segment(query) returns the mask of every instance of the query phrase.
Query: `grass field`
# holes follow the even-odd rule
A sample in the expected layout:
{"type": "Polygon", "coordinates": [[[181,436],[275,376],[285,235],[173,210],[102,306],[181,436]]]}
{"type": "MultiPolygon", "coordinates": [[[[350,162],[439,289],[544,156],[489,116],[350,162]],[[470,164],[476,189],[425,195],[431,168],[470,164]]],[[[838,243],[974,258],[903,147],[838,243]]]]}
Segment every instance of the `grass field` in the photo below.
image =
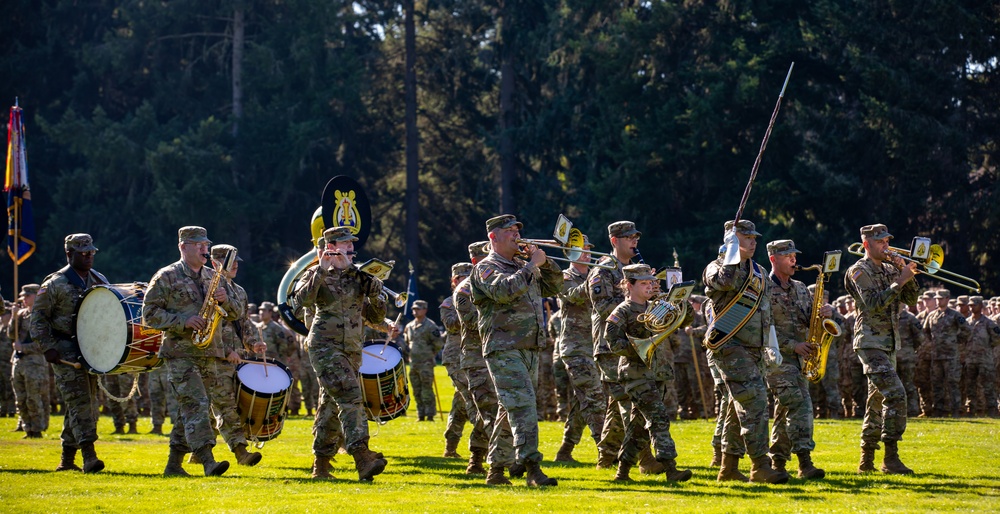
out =
{"type": "MultiPolygon", "coordinates": [[[[372,448],[385,453],[390,465],[371,485],[358,483],[351,458],[339,455],[333,467],[337,480],[321,482],[310,480],[311,419],[299,417],[286,421],[282,435],[263,447],[264,460],[254,468],[234,466],[222,477],[203,478],[200,466],[185,465],[192,478],[164,478],[161,474],[168,454],[167,437],[146,434],[151,428],[148,418],[139,421],[140,435],[113,436],[110,417],[101,418],[97,451],[108,467],[97,475],[51,471],[59,463],[61,416],[54,417],[44,439],[21,440],[22,433],[13,433],[14,419],[0,418],[0,512],[80,512],[84,511],[151,512],[205,511],[210,512],[318,512],[351,510],[358,512],[626,512],[837,512],[1000,511],[1000,420],[911,420],[900,450],[905,463],[918,473],[912,476],[856,475],[860,420],[817,421],[815,463],[827,471],[826,480],[807,482],[795,478],[781,486],[716,483],[714,470],[709,468],[711,424],[704,420],[677,422],[671,428],[680,455],[677,462],[695,473],[688,483],[669,485],[662,478],[633,473],[635,484],[612,483],[613,471],[594,469],[596,450],[585,442],[574,453],[580,464],[564,465],[551,463],[560,443],[562,428],[558,423],[541,423],[542,452],[546,455],[545,471],[560,481],[557,487],[530,490],[518,479],[513,487],[491,488],[484,485],[483,478],[464,475],[465,460],[442,459],[444,422],[417,423],[411,403],[411,416],[394,420],[381,427],[372,426],[372,448]]],[[[440,366],[438,378],[447,410],[452,389],[440,366]]],[[[220,443],[215,456],[234,460],[220,443]]],[[[741,468],[747,473],[750,462],[744,458],[741,468]]],[[[463,437],[461,455],[468,457],[463,437]]]]}

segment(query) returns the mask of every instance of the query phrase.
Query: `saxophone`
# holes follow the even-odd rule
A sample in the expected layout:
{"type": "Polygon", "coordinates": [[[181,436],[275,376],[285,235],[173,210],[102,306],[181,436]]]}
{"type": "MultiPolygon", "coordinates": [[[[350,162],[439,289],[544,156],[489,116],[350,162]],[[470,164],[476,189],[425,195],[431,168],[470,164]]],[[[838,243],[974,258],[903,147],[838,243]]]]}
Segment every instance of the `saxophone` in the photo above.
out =
{"type": "MultiPolygon", "coordinates": [[[[802,367],[802,373],[810,382],[817,383],[821,381],[825,375],[830,348],[833,339],[842,333],[841,326],[831,319],[822,317],[820,313],[823,303],[824,282],[828,279],[829,266],[817,265],[802,267],[796,266],[796,269],[805,271],[814,269],[819,272],[816,283],[807,340],[813,349],[810,354],[803,358],[802,367]]],[[[839,251],[837,255],[836,264],[839,269],[839,251]]],[[[828,257],[825,262],[830,262],[828,257]]]]}
{"type": "Polygon", "coordinates": [[[204,349],[209,346],[221,321],[227,314],[214,298],[214,294],[220,285],[222,280],[231,268],[232,263],[236,261],[236,250],[228,250],[221,266],[214,275],[205,294],[205,299],[198,315],[209,322],[206,328],[195,332],[193,338],[193,343],[196,348],[204,349]]]}

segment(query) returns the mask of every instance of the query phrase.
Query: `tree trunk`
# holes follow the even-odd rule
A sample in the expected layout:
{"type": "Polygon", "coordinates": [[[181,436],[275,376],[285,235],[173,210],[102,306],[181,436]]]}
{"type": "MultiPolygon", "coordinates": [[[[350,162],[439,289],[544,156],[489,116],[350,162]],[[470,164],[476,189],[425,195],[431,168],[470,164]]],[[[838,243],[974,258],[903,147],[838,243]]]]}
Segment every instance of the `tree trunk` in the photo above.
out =
{"type": "Polygon", "coordinates": [[[405,50],[405,73],[404,77],[405,99],[405,134],[406,146],[405,150],[406,166],[406,221],[405,234],[407,259],[415,269],[419,269],[419,233],[418,229],[419,213],[419,142],[417,128],[417,89],[415,71],[415,61],[416,57],[415,40],[414,0],[404,0],[405,50]]]}
{"type": "Polygon", "coordinates": [[[515,214],[515,200],[513,192],[513,187],[516,171],[516,160],[514,152],[512,132],[514,128],[514,94],[515,86],[514,63],[514,50],[511,15],[510,8],[505,1],[501,15],[500,42],[501,75],[500,88],[500,139],[499,143],[500,163],[500,214],[515,214]]]}

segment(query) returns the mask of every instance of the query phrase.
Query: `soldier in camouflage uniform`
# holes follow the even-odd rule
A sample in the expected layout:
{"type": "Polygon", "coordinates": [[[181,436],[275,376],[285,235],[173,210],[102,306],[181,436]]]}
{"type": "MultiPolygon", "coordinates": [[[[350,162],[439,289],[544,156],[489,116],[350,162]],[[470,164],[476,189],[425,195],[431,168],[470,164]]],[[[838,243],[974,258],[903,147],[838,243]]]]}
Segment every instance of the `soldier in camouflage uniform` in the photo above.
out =
{"type": "Polygon", "coordinates": [[[479,314],[479,330],[483,343],[483,355],[496,389],[499,402],[508,417],[512,432],[516,462],[527,469],[526,481],[529,486],[556,485],[556,480],[545,475],[540,468],[542,456],[538,449],[538,418],[535,395],[539,361],[538,353],[545,345],[543,298],[558,294],[562,285],[562,270],[534,245],[526,245],[527,262],[515,256],[521,251],[518,242],[522,225],[513,215],[507,214],[488,219],[486,225],[491,244],[491,253],[476,265],[471,276],[472,300],[479,314]]]}
{"type": "MultiPolygon", "coordinates": [[[[443,456],[447,458],[462,458],[457,450],[466,422],[471,420],[468,412],[469,398],[468,380],[461,371],[460,365],[461,353],[461,321],[458,313],[454,307],[454,302],[452,296],[447,296],[439,306],[442,324],[445,329],[445,341],[442,352],[442,363],[452,381],[454,392],[445,432],[446,448],[443,456]]],[[[472,269],[472,263],[463,262],[454,264],[451,269],[451,288],[453,292],[459,282],[470,274],[472,269]]],[[[470,438],[470,452],[472,449],[472,438],[470,438]]],[[[485,449],[486,445],[481,446],[485,449]]]]}
{"type": "Polygon", "coordinates": [[[412,306],[414,319],[407,324],[404,330],[405,341],[410,350],[411,361],[410,372],[410,379],[411,389],[417,404],[418,421],[433,421],[436,414],[434,379],[435,354],[443,348],[443,342],[440,336],[440,330],[436,323],[426,317],[428,303],[423,300],[415,300],[412,306]]]}
{"type": "Polygon", "coordinates": [[[49,423],[48,394],[49,383],[48,368],[41,346],[30,337],[30,317],[35,298],[40,286],[36,284],[26,284],[21,287],[21,297],[24,307],[17,312],[6,328],[6,333],[13,342],[12,377],[11,381],[26,438],[41,438],[49,423]]]}
{"type": "Polygon", "coordinates": [[[905,389],[896,372],[896,353],[901,345],[898,321],[899,303],[915,304],[920,291],[914,278],[916,263],[907,264],[900,258],[887,253],[891,236],[884,224],[862,226],[861,233],[865,256],[849,268],[845,276],[845,287],[856,303],[858,311],[855,327],[853,345],[864,366],[864,373],[868,380],[868,397],[861,438],[861,456],[858,473],[874,472],[874,454],[880,439],[885,445],[885,454],[881,470],[891,474],[913,474],[912,470],[902,464],[898,454],[898,443],[906,429],[907,405],[905,389]]]}
{"type": "MultiPolygon", "coordinates": [[[[808,342],[813,305],[813,299],[806,285],[802,282],[791,278],[795,271],[798,251],[793,240],[786,239],[768,242],[767,250],[772,267],[770,278],[770,301],[773,322],[783,362],[775,369],[769,369],[766,378],[769,390],[775,398],[776,406],[772,431],[770,452],[774,470],[785,471],[785,465],[793,453],[797,456],[799,465],[798,478],[819,479],[825,477],[825,470],[813,466],[810,453],[816,448],[813,436],[813,406],[809,391],[809,382],[803,374],[801,360],[819,349],[808,342]]],[[[833,309],[825,304],[819,311],[822,317],[832,317],[833,309]]]]}
{"type": "MultiPolygon", "coordinates": [[[[318,264],[306,269],[293,294],[293,303],[316,313],[306,339],[311,362],[323,389],[335,401],[346,439],[347,450],[353,456],[360,481],[370,481],[384,470],[387,463],[382,454],[370,451],[367,418],[362,399],[359,371],[362,361],[363,323],[390,332],[391,339],[399,329],[384,322],[386,298],[381,280],[359,270],[352,263],[356,238],[349,227],[335,227],[324,231],[325,248],[317,248],[318,264]],[[384,319],[381,324],[373,324],[371,319],[384,319]],[[362,315],[367,304],[371,316],[362,315]]],[[[330,478],[330,460],[337,451],[335,441],[322,440],[318,432],[312,449],[315,456],[313,471],[314,478],[330,478]]]]}
{"type": "MultiPolygon", "coordinates": [[[[467,379],[471,403],[466,406],[474,428],[470,443],[471,456],[466,474],[485,474],[482,464],[484,457],[490,466],[486,480],[486,485],[511,485],[510,481],[504,475],[505,468],[510,469],[511,476],[523,476],[523,466],[515,466],[514,457],[513,438],[507,414],[499,403],[497,392],[483,356],[482,339],[479,330],[479,314],[472,302],[471,269],[470,276],[465,278],[457,285],[453,295],[453,303],[461,323],[461,351],[460,366],[467,379]]],[[[489,242],[477,242],[468,246],[470,259],[474,265],[489,254],[489,242]]]]}
{"type": "Polygon", "coordinates": [[[299,365],[302,402],[305,406],[307,416],[313,417],[318,405],[319,389],[319,384],[317,378],[309,360],[308,349],[305,345],[305,337],[296,333],[279,317],[278,319],[284,329],[290,333],[295,341],[300,357],[300,365],[299,365]]]}
{"type": "MultiPolygon", "coordinates": [[[[590,288],[587,278],[589,270],[587,264],[591,262],[591,253],[581,252],[579,258],[563,271],[563,287],[559,295],[561,328],[556,343],[569,378],[570,396],[569,414],[564,429],[562,444],[555,458],[556,462],[574,462],[572,455],[574,447],[580,443],[584,426],[588,426],[595,445],[600,445],[607,399],[601,384],[600,374],[594,360],[594,348],[589,294],[590,288]]],[[[585,235],[583,249],[587,250],[593,246],[585,235]]]]}
{"type": "Polygon", "coordinates": [[[896,355],[897,365],[897,373],[904,386],[907,397],[907,411],[908,417],[915,417],[920,415],[919,395],[914,380],[914,374],[917,358],[917,349],[923,345],[924,339],[922,326],[919,320],[906,308],[905,304],[900,304],[899,324],[901,345],[896,355]]]}
{"type": "Polygon", "coordinates": [[[970,412],[977,415],[998,416],[997,399],[995,384],[993,352],[996,348],[1000,348],[1000,326],[994,321],[983,315],[983,306],[984,300],[982,296],[971,296],[969,301],[971,315],[966,319],[970,329],[970,335],[966,351],[966,362],[963,376],[967,377],[967,396],[971,399],[970,412]],[[982,390],[983,404],[977,392],[978,388],[982,390]]]}
{"type": "Polygon", "coordinates": [[[539,358],[538,383],[536,390],[536,411],[538,415],[538,421],[553,421],[557,419],[556,408],[554,373],[553,367],[554,363],[553,356],[555,344],[555,339],[550,336],[551,331],[548,326],[551,315],[551,307],[550,303],[554,299],[546,298],[543,302],[543,311],[544,315],[543,324],[544,347],[539,350],[538,354],[539,358]]]}
{"type": "Polygon", "coordinates": [[[149,388],[150,410],[151,420],[153,427],[149,434],[163,435],[163,425],[168,415],[173,423],[177,418],[176,410],[177,408],[176,400],[172,389],[169,384],[168,372],[166,366],[161,366],[148,372],[149,380],[149,388]]]}
{"type": "MultiPolygon", "coordinates": [[[[648,363],[638,354],[631,341],[651,338],[654,334],[636,318],[647,310],[647,301],[656,294],[656,278],[648,264],[634,264],[623,267],[624,279],[622,287],[626,292],[626,299],[614,309],[607,319],[605,334],[606,341],[612,350],[620,357],[618,369],[619,383],[625,388],[631,403],[621,451],[618,457],[618,467],[614,481],[631,481],[629,471],[638,462],[640,451],[652,444],[655,449],[655,458],[664,465],[664,472],[667,480],[673,482],[689,480],[692,476],[691,470],[677,470],[676,461],[677,454],[674,442],[670,434],[670,416],[663,401],[665,380],[673,377],[672,352],[659,353],[661,347],[669,347],[669,343],[663,342],[657,347],[648,363]]],[[[694,313],[689,309],[685,320],[681,321],[681,326],[690,325],[694,313]]]]}
{"type": "Polygon", "coordinates": [[[936,292],[937,309],[929,313],[924,322],[924,331],[927,342],[932,349],[931,382],[935,384],[934,391],[933,414],[937,417],[944,417],[950,412],[954,418],[960,417],[962,408],[960,387],[961,377],[961,364],[959,358],[959,349],[966,346],[970,334],[968,324],[959,312],[948,307],[950,292],[944,288],[936,292]]]}
{"type": "MultiPolygon", "coordinates": [[[[13,349],[12,342],[7,335],[5,330],[0,330],[0,417],[16,416],[16,402],[11,382],[11,365],[13,357],[13,349]]],[[[15,308],[12,303],[5,301],[0,295],[0,327],[5,327],[9,324],[12,313],[15,308]]]]}
{"type": "Polygon", "coordinates": [[[547,336],[554,342],[552,350],[553,378],[555,393],[556,411],[555,420],[565,424],[569,419],[570,402],[569,396],[570,392],[569,376],[558,345],[558,338],[562,328],[562,313],[558,306],[558,299],[553,299],[556,304],[556,309],[549,318],[546,326],[547,330],[547,336]]]}
{"type": "MultiPolygon", "coordinates": [[[[921,340],[922,344],[916,348],[916,363],[914,369],[914,383],[918,393],[921,412],[917,417],[930,417],[932,414],[934,385],[931,380],[931,373],[933,357],[933,348],[922,335],[921,340]]],[[[919,300],[920,310],[915,316],[920,325],[921,333],[927,316],[936,309],[935,291],[929,290],[923,293],[919,300]]]]}
{"type": "Polygon", "coordinates": [[[261,340],[267,345],[269,358],[277,360],[286,365],[292,373],[293,379],[288,391],[289,398],[287,410],[290,415],[297,415],[301,404],[301,397],[296,382],[301,374],[299,369],[300,357],[299,345],[292,332],[273,319],[274,313],[274,303],[267,301],[260,303],[259,316],[260,320],[258,324],[261,340]]]}
{"type": "MultiPolygon", "coordinates": [[[[690,335],[691,325],[670,335],[669,341],[674,355],[675,390],[677,394],[678,408],[681,419],[697,419],[705,417],[705,407],[702,402],[702,396],[698,389],[699,383],[694,364],[695,357],[705,352],[700,341],[690,335]]],[[[700,313],[700,303],[696,308],[693,304],[690,309],[694,312],[694,319],[691,326],[698,326],[705,325],[700,313]]]]}
{"type": "Polygon", "coordinates": [[[95,285],[108,283],[104,276],[92,269],[96,248],[89,234],[71,234],[65,238],[64,244],[68,265],[46,277],[38,291],[30,318],[30,334],[33,341],[40,345],[48,362],[53,364],[54,377],[65,405],[65,419],[61,435],[62,447],[62,458],[57,470],[81,470],[74,462],[77,449],[83,453],[83,471],[87,473],[100,472],[104,467],[104,462],[97,457],[94,444],[98,437],[96,429],[98,420],[97,377],[70,363],[79,364],[82,358],[78,345],[73,337],[75,312],[85,290],[95,285]]]}
{"type": "Polygon", "coordinates": [[[604,330],[607,317],[615,307],[624,301],[624,294],[618,287],[624,277],[622,268],[638,255],[637,247],[641,232],[637,230],[634,223],[629,221],[619,221],[608,225],[608,233],[612,248],[612,255],[603,257],[598,261],[598,265],[609,266],[614,269],[595,267],[590,270],[588,277],[588,291],[591,308],[591,320],[595,362],[599,370],[607,402],[601,439],[598,445],[599,455],[597,469],[611,468],[617,459],[624,436],[624,418],[631,410],[627,393],[618,381],[617,372],[619,356],[613,353],[604,338],[604,330]]]}
{"type": "Polygon", "coordinates": [[[136,375],[124,373],[104,376],[107,399],[107,407],[112,417],[115,428],[113,434],[137,434],[138,405],[135,397],[129,397],[136,375]],[[124,401],[118,401],[111,397],[112,395],[124,401]],[[127,423],[129,428],[127,433],[124,428],[127,423]]]}
{"type": "Polygon", "coordinates": [[[204,228],[195,226],[185,226],[178,230],[179,260],[158,270],[151,280],[143,301],[143,324],[163,331],[163,340],[159,353],[168,370],[168,378],[176,397],[178,409],[170,436],[170,450],[164,476],[189,476],[182,467],[184,456],[193,451],[202,464],[206,476],[222,475],[229,467],[229,461],[215,461],[213,451],[216,442],[210,409],[212,387],[216,382],[219,371],[217,359],[224,357],[221,347],[211,343],[202,349],[194,345],[195,332],[208,329],[211,320],[199,316],[206,297],[209,293],[225,312],[225,321],[235,321],[245,315],[246,303],[240,301],[229,281],[221,277],[214,292],[207,291],[216,272],[208,266],[210,241],[204,228]]]}
{"type": "Polygon", "coordinates": [[[716,368],[729,394],[729,404],[721,409],[726,411],[722,433],[723,460],[717,481],[748,481],[747,477],[740,473],[738,467],[744,445],[752,461],[750,481],[782,484],[789,480],[789,474],[772,469],[768,444],[767,390],[763,374],[765,363],[765,351],[772,322],[769,295],[770,284],[762,268],[753,261],[758,234],[752,221],[740,220],[735,225],[731,220],[724,225],[727,244],[739,244],[739,263],[725,266],[722,254],[704,269],[703,278],[707,298],[705,309],[708,325],[705,343],[709,350],[708,363],[716,368]],[[731,329],[721,331],[717,323],[724,318],[722,313],[733,315],[734,309],[726,309],[730,305],[739,305],[744,309],[737,313],[731,329]],[[735,441],[742,438],[744,444],[735,441]]]}

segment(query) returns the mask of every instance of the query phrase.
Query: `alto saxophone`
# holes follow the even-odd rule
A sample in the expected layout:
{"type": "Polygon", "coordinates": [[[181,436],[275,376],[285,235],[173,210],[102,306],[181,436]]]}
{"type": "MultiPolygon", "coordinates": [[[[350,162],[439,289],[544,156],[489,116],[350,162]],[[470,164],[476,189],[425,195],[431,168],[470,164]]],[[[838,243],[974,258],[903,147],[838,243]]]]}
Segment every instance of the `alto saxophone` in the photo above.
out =
{"type": "Polygon", "coordinates": [[[824,318],[820,313],[823,303],[824,284],[828,277],[824,270],[824,266],[818,264],[807,267],[795,267],[800,270],[810,270],[814,269],[819,272],[816,283],[808,333],[807,341],[813,348],[807,356],[803,357],[802,368],[802,373],[810,382],[817,383],[821,381],[825,375],[830,348],[833,339],[842,333],[842,329],[836,322],[829,318],[824,318]]]}
{"type": "Polygon", "coordinates": [[[205,329],[194,332],[193,343],[196,348],[204,349],[209,346],[221,321],[227,314],[214,298],[214,294],[221,284],[225,275],[229,272],[232,264],[236,259],[236,250],[228,250],[221,266],[215,273],[206,291],[204,303],[199,311],[199,316],[209,322],[205,329]]]}

